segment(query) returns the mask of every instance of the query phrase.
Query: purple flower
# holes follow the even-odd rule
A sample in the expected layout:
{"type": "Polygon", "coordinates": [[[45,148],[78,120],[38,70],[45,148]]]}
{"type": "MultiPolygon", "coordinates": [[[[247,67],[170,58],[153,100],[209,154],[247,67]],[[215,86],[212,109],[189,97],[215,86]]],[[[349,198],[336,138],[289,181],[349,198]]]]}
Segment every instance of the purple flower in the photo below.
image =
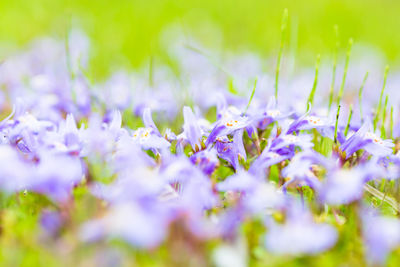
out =
{"type": "Polygon", "coordinates": [[[383,140],[373,132],[372,126],[371,122],[367,121],[357,132],[352,135],[342,144],[341,149],[342,151],[346,152],[346,156],[347,158],[357,151],[361,149],[365,150],[372,155],[376,156],[381,157],[387,156],[393,153],[393,149],[394,143],[390,140],[383,140]]]}
{"type": "Polygon", "coordinates": [[[14,149],[7,145],[0,145],[0,161],[4,163],[0,165],[0,186],[3,191],[9,192],[13,192],[26,189],[28,180],[31,176],[33,170],[33,166],[28,162],[24,161],[20,154],[14,149]]]}
{"type": "Polygon", "coordinates": [[[152,118],[151,112],[150,108],[145,108],[143,111],[143,121],[146,128],[151,128],[154,132],[160,136],[162,136],[161,135],[152,118]]]}
{"type": "Polygon", "coordinates": [[[81,156],[84,157],[94,158],[99,155],[102,156],[110,155],[111,152],[114,151],[116,142],[120,137],[121,134],[128,134],[124,131],[117,125],[120,123],[118,113],[114,113],[113,119],[112,119],[110,124],[104,123],[102,122],[102,118],[97,114],[93,114],[89,119],[89,124],[87,128],[81,127],[79,133],[82,144],[81,156]]]}
{"type": "Polygon", "coordinates": [[[143,112],[143,121],[146,127],[136,129],[133,133],[133,138],[134,142],[140,145],[143,149],[164,150],[168,149],[170,147],[170,143],[163,137],[152,119],[151,112],[149,108],[145,108],[143,112]]]}
{"type": "Polygon", "coordinates": [[[398,219],[394,218],[377,215],[375,215],[367,211],[362,216],[363,227],[362,230],[363,235],[366,246],[366,254],[367,259],[371,264],[375,264],[384,265],[388,255],[389,255],[390,251],[394,249],[400,245],[400,222],[398,219]]]}
{"type": "Polygon", "coordinates": [[[290,113],[286,114],[282,114],[280,110],[279,110],[277,106],[275,97],[273,96],[272,96],[269,101],[264,111],[263,111],[261,115],[259,110],[258,110],[251,116],[253,121],[259,130],[260,129],[264,129],[270,124],[275,121],[280,121],[287,118],[291,115],[293,114],[290,113]]]}
{"type": "Polygon", "coordinates": [[[26,113],[17,117],[16,118],[17,114],[14,115],[15,119],[8,121],[7,127],[3,130],[9,143],[19,148],[22,152],[27,153],[35,152],[39,145],[39,138],[45,135],[47,131],[55,129],[55,124],[49,121],[45,121],[37,120],[32,114],[26,113]]]}
{"type": "Polygon", "coordinates": [[[194,164],[198,165],[201,170],[207,175],[211,175],[219,164],[219,161],[217,157],[217,151],[213,148],[209,148],[195,153],[190,157],[190,159],[194,164]]]}
{"type": "Polygon", "coordinates": [[[68,199],[74,186],[78,184],[83,178],[83,173],[80,159],[78,158],[61,154],[57,154],[50,152],[42,152],[40,155],[40,159],[38,164],[34,170],[34,175],[27,182],[26,189],[35,191],[39,193],[45,194],[57,202],[64,202],[68,199]]]}
{"type": "Polygon", "coordinates": [[[307,134],[294,135],[290,134],[285,134],[287,135],[281,135],[277,138],[272,141],[271,150],[276,151],[286,147],[292,148],[296,147],[300,147],[301,149],[306,150],[312,148],[314,144],[310,141],[312,141],[312,136],[307,134]]]}
{"type": "Polygon", "coordinates": [[[233,137],[233,141],[230,141],[226,136],[217,138],[215,145],[219,157],[225,160],[232,165],[235,170],[239,167],[239,157],[245,160],[247,159],[246,152],[243,145],[243,140],[242,138],[243,134],[243,130],[239,130],[235,132],[233,137]]]}
{"type": "Polygon", "coordinates": [[[44,135],[44,141],[46,145],[49,149],[55,149],[61,152],[75,153],[79,155],[83,146],[82,140],[81,139],[80,132],[77,127],[73,114],[68,114],[65,121],[61,121],[58,127],[58,131],[47,131],[44,135]]]}
{"type": "Polygon", "coordinates": [[[281,189],[277,189],[275,185],[267,182],[263,182],[256,187],[254,191],[244,197],[243,202],[244,200],[244,205],[248,211],[252,214],[264,216],[265,214],[269,214],[275,210],[283,209],[285,204],[286,199],[284,194],[281,189]]]}
{"type": "Polygon", "coordinates": [[[92,188],[92,193],[97,197],[111,203],[132,202],[144,200],[147,201],[155,201],[159,195],[163,193],[168,184],[159,177],[159,173],[155,170],[142,167],[134,168],[121,171],[118,174],[118,179],[109,185],[97,184],[92,188]]]}
{"type": "Polygon", "coordinates": [[[231,176],[227,177],[224,181],[217,184],[217,188],[219,191],[230,192],[238,192],[243,194],[241,200],[245,210],[253,214],[264,214],[270,210],[283,207],[285,200],[285,195],[272,184],[255,177],[249,173],[241,169],[237,173],[231,176]]]}
{"type": "Polygon", "coordinates": [[[61,215],[58,212],[46,210],[42,212],[40,220],[41,224],[43,228],[49,235],[54,236],[58,233],[63,223],[63,220],[61,215]]]}
{"type": "Polygon", "coordinates": [[[105,237],[110,238],[118,238],[124,240],[134,246],[142,248],[151,248],[159,245],[166,236],[168,224],[168,213],[160,206],[150,206],[144,207],[130,203],[128,204],[122,204],[114,206],[103,218],[87,222],[82,228],[80,235],[82,240],[88,242],[94,242],[105,237]]]}
{"type": "Polygon", "coordinates": [[[238,130],[243,129],[249,126],[251,122],[248,117],[244,116],[236,109],[232,108],[230,109],[228,108],[221,116],[221,117],[215,124],[208,137],[206,141],[206,146],[212,143],[219,137],[226,136],[232,134],[238,130]]]}
{"type": "Polygon", "coordinates": [[[177,137],[175,133],[173,132],[172,131],[170,128],[166,128],[168,129],[165,129],[165,131],[164,135],[167,140],[167,141],[172,142],[178,139],[177,138],[177,137]]]}
{"type": "Polygon", "coordinates": [[[356,169],[346,170],[340,169],[333,172],[328,175],[322,187],[319,191],[321,200],[326,203],[333,205],[348,204],[356,200],[358,200],[362,197],[364,189],[363,189],[365,182],[365,175],[362,169],[356,169]]]}
{"type": "Polygon", "coordinates": [[[332,226],[322,223],[315,223],[312,219],[311,213],[296,202],[295,204],[289,202],[288,212],[286,221],[282,224],[278,224],[272,221],[267,221],[268,230],[265,243],[268,250],[275,254],[292,255],[316,254],[327,250],[333,246],[334,246],[337,240],[337,232],[332,226]]]}
{"type": "Polygon", "coordinates": [[[161,178],[171,184],[174,184],[178,186],[178,193],[177,204],[182,209],[191,213],[198,213],[210,208],[217,202],[216,195],[215,197],[210,179],[196,166],[194,166],[185,156],[171,156],[169,159],[165,158],[164,166],[162,167],[161,178]]]}
{"type": "Polygon", "coordinates": [[[183,129],[183,135],[185,139],[189,142],[192,147],[193,150],[198,151],[200,150],[202,141],[202,132],[197,120],[190,107],[185,106],[183,109],[184,122],[183,129]]]}
{"type": "Polygon", "coordinates": [[[317,224],[311,221],[297,220],[299,221],[294,221],[286,222],[282,225],[273,225],[269,230],[266,237],[266,246],[269,251],[276,254],[293,255],[316,254],[324,251],[332,247],[336,242],[337,238],[337,234],[335,230],[332,226],[325,224],[317,224]]]}
{"type": "Polygon", "coordinates": [[[248,171],[257,177],[263,177],[266,169],[267,168],[273,165],[283,161],[291,157],[291,155],[285,154],[282,155],[276,152],[272,151],[271,150],[271,142],[268,142],[269,146],[265,147],[260,156],[257,157],[251,165],[248,171]]]}
{"type": "Polygon", "coordinates": [[[138,128],[138,129],[134,131],[132,136],[134,141],[135,142],[140,145],[143,149],[158,149],[162,150],[166,149],[170,147],[170,143],[164,138],[159,136],[160,135],[151,128],[138,128]]]}
{"type": "Polygon", "coordinates": [[[312,171],[312,167],[314,163],[315,158],[309,157],[310,153],[308,152],[297,153],[292,159],[287,167],[282,170],[282,176],[288,178],[283,187],[286,188],[290,184],[296,182],[304,183],[317,190],[320,188],[320,182],[316,176],[312,171]]]}
{"type": "Polygon", "coordinates": [[[223,181],[217,184],[217,189],[220,191],[229,191],[246,192],[250,192],[254,190],[260,183],[260,180],[256,178],[241,168],[237,173],[228,177],[223,181]]]}
{"type": "Polygon", "coordinates": [[[307,115],[300,118],[292,124],[292,125],[289,132],[301,130],[307,130],[316,129],[320,131],[323,135],[329,137],[333,139],[334,130],[335,126],[335,119],[329,117],[323,117],[312,115],[307,115]]]}
{"type": "Polygon", "coordinates": [[[127,172],[131,172],[134,169],[140,167],[153,168],[157,165],[152,157],[151,157],[144,151],[138,145],[135,140],[128,135],[123,135],[116,143],[116,147],[114,156],[111,165],[113,169],[117,172],[124,171],[122,170],[127,170],[127,172]]]}

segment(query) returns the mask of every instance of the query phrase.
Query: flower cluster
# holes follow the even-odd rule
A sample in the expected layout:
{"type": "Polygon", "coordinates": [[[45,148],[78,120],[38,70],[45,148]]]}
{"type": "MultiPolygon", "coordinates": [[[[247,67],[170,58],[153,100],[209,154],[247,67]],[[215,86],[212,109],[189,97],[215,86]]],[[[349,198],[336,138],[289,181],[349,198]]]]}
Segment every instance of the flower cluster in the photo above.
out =
{"type": "MultiPolygon", "coordinates": [[[[359,239],[367,263],[383,264],[391,251],[400,246],[400,220],[394,217],[400,207],[396,201],[400,166],[397,141],[400,134],[398,121],[388,120],[387,104],[381,110],[355,114],[347,124],[348,105],[344,102],[337,118],[335,108],[328,110],[326,102],[329,91],[324,90],[328,77],[320,76],[320,96],[315,103],[306,103],[308,92],[302,86],[309,77],[296,76],[290,84],[281,87],[277,99],[272,94],[272,78],[264,73],[257,58],[250,56],[233,58],[224,70],[212,64],[202,55],[183,48],[172,50],[181,70],[181,77],[176,78],[167,70],[161,67],[150,74],[118,72],[104,83],[93,84],[85,71],[88,63],[89,41],[81,32],[71,32],[67,51],[62,43],[51,40],[38,41],[27,51],[7,58],[0,66],[0,107],[6,116],[0,123],[0,188],[3,195],[10,198],[21,193],[47,198],[51,204],[41,204],[40,223],[45,232],[54,237],[68,229],[76,200],[75,192],[83,188],[99,208],[78,224],[79,243],[90,243],[113,239],[123,240],[134,247],[147,251],[163,246],[173,250],[177,241],[192,244],[196,242],[219,241],[213,255],[215,265],[225,266],[230,257],[239,257],[236,262],[246,262],[245,249],[254,249],[262,253],[293,256],[316,255],[334,249],[345,241],[345,229],[355,224],[354,236],[359,239]],[[250,98],[250,85],[255,76],[259,77],[254,97],[250,98]],[[249,234],[242,230],[246,225],[258,232],[249,234]],[[240,247],[236,243],[244,243],[246,248],[240,247]]],[[[365,88],[364,102],[360,103],[348,96],[344,101],[364,106],[364,111],[376,104],[374,83],[365,88]]],[[[400,101],[394,91],[389,102],[400,101]]],[[[350,80],[348,84],[356,84],[358,79],[350,80]]]]}

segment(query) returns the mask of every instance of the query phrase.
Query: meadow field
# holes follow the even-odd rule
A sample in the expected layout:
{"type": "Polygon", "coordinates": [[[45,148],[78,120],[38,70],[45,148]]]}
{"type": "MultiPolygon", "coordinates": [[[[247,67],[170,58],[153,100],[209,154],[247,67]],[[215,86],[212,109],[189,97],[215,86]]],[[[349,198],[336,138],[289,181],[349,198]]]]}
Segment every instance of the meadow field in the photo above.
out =
{"type": "Polygon", "coordinates": [[[400,2],[392,0],[283,1],[139,0],[96,1],[86,0],[0,1],[0,266],[204,266],[227,267],[264,266],[398,266],[400,262],[400,35],[400,2]]]}

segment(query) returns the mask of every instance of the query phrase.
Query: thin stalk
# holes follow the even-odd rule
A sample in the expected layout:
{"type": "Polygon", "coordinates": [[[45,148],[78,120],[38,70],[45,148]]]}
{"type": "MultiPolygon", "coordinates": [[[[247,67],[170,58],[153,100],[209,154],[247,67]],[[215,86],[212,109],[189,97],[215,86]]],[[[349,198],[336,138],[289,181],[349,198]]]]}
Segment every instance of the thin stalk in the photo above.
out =
{"type": "Polygon", "coordinates": [[[298,29],[299,27],[298,18],[293,16],[291,17],[290,26],[290,39],[289,43],[290,45],[288,50],[291,52],[289,52],[290,56],[289,55],[290,60],[289,69],[288,74],[289,72],[289,77],[292,77],[295,69],[296,63],[297,52],[298,44],[298,29]]]}
{"type": "Polygon", "coordinates": [[[278,88],[279,78],[281,63],[282,56],[284,47],[285,40],[285,36],[287,25],[288,15],[288,11],[286,8],[283,13],[281,25],[281,36],[280,47],[278,55],[277,63],[276,67],[275,84],[275,95],[276,101],[278,98],[278,88]]]}
{"type": "Polygon", "coordinates": [[[353,107],[351,104],[349,110],[349,115],[345,130],[344,134],[346,137],[350,126],[351,118],[352,120],[353,111],[353,107]]]}
{"type": "Polygon", "coordinates": [[[65,39],[64,46],[66,57],[66,61],[67,69],[69,73],[70,79],[71,81],[75,79],[75,75],[74,71],[72,67],[71,57],[70,48],[70,36],[71,26],[69,22],[67,29],[66,27],[66,34],[65,39]]]}
{"type": "Polygon", "coordinates": [[[390,138],[393,139],[393,106],[391,106],[390,113],[390,138]]]}
{"type": "Polygon", "coordinates": [[[337,61],[339,46],[340,45],[339,38],[339,34],[338,27],[336,24],[334,27],[336,43],[335,46],[334,56],[333,69],[331,84],[330,89],[329,99],[328,112],[330,112],[333,100],[334,90],[336,77],[337,61]]]}
{"type": "Polygon", "coordinates": [[[369,193],[382,201],[386,202],[388,204],[398,213],[400,212],[400,207],[396,200],[392,197],[386,195],[377,189],[368,184],[365,184],[364,187],[365,190],[369,193]]]}
{"type": "Polygon", "coordinates": [[[376,115],[374,121],[374,130],[376,130],[377,122],[379,121],[381,114],[382,100],[384,92],[386,85],[387,78],[389,69],[389,66],[386,66],[385,68],[384,79],[382,89],[381,91],[379,100],[378,105],[376,112],[376,115]]]}
{"type": "Polygon", "coordinates": [[[361,122],[365,121],[364,120],[363,118],[362,101],[362,95],[366,80],[367,80],[369,73],[370,72],[366,72],[366,73],[363,80],[362,84],[359,90],[359,104],[360,114],[361,122]]]}
{"type": "Polygon", "coordinates": [[[153,76],[154,70],[154,65],[153,67],[154,62],[152,61],[154,61],[153,56],[150,57],[149,66],[149,83],[150,87],[153,87],[154,83],[154,74],[153,76]]]}
{"type": "Polygon", "coordinates": [[[348,43],[348,47],[347,49],[345,65],[343,74],[342,81],[338,95],[337,101],[337,105],[339,105],[343,96],[344,88],[346,80],[348,68],[351,51],[353,43],[353,39],[350,38],[348,43]]]}
{"type": "Polygon", "coordinates": [[[245,110],[244,114],[246,114],[249,107],[251,103],[255,93],[255,91],[257,84],[258,78],[256,78],[254,82],[254,84],[252,92],[248,103],[245,110]]]}
{"type": "Polygon", "coordinates": [[[307,108],[309,104],[310,103],[312,107],[313,103],[313,102],[316,89],[318,82],[318,76],[320,64],[320,54],[318,54],[316,62],[315,71],[315,76],[312,89],[308,98],[307,103],[307,108]]]}
{"type": "Polygon", "coordinates": [[[233,76],[229,71],[210,55],[198,48],[187,43],[186,42],[183,46],[188,49],[204,57],[213,65],[218,69],[224,73],[228,78],[232,79],[233,76]]]}
{"type": "Polygon", "coordinates": [[[334,136],[334,143],[337,144],[337,136],[338,124],[340,109],[341,107],[342,106],[338,105],[336,117],[335,127],[334,136]]]}
{"type": "Polygon", "coordinates": [[[252,139],[255,145],[258,155],[262,154],[261,153],[260,141],[257,130],[256,130],[254,131],[253,132],[252,139]]]}
{"type": "Polygon", "coordinates": [[[383,110],[383,115],[381,129],[381,136],[384,138],[386,138],[386,130],[385,125],[387,114],[388,95],[386,95],[385,100],[385,102],[383,110]]]}

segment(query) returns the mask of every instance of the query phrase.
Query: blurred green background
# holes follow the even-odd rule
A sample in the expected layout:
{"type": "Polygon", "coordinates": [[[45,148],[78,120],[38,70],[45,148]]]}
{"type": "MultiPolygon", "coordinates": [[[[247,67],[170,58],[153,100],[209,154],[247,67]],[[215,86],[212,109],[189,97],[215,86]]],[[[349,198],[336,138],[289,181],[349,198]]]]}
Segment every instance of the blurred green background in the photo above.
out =
{"type": "MultiPolygon", "coordinates": [[[[339,25],[341,45],[343,50],[349,37],[353,37],[356,43],[366,43],[381,50],[391,64],[397,64],[400,57],[400,1],[392,0],[323,0],[291,1],[250,0],[244,1],[230,0],[105,0],[0,0],[0,42],[14,48],[22,46],[36,37],[49,35],[64,39],[69,26],[80,27],[91,37],[92,43],[91,58],[92,62],[90,72],[95,77],[104,77],[115,66],[138,67],[150,57],[165,54],[161,39],[168,37],[164,30],[174,24],[176,29],[180,27],[186,34],[198,40],[208,48],[239,51],[254,51],[265,56],[276,56],[279,47],[281,15],[284,8],[289,8],[289,24],[288,47],[296,52],[297,61],[301,64],[312,64],[317,53],[332,53],[335,44],[334,25],[339,25]]],[[[5,52],[1,51],[0,56],[4,57],[5,52]]]]}

